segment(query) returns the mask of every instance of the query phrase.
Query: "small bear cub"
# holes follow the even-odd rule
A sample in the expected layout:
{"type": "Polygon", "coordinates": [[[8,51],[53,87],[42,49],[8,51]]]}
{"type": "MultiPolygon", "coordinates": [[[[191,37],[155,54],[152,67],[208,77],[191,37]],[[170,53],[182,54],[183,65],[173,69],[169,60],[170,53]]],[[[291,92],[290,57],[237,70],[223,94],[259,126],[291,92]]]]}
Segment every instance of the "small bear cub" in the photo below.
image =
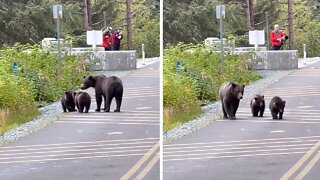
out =
{"type": "Polygon", "coordinates": [[[258,113],[259,115],[259,117],[263,117],[263,115],[265,108],[265,104],[264,95],[255,95],[251,101],[250,100],[250,105],[253,118],[254,117],[258,117],[258,113]]]}
{"type": "Polygon", "coordinates": [[[269,105],[270,111],[273,119],[278,119],[283,119],[283,115],[286,102],[287,101],[283,101],[279,96],[276,96],[272,98],[269,105]],[[279,118],[278,117],[278,112],[279,114],[279,118]]]}

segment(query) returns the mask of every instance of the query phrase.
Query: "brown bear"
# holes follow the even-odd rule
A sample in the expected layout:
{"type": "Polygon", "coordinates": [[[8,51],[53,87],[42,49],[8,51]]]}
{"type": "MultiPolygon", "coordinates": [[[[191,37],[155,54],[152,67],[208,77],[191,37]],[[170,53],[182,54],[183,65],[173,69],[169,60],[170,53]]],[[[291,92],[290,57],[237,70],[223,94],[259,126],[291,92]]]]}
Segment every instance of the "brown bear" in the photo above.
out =
{"type": "Polygon", "coordinates": [[[269,105],[270,111],[273,119],[278,119],[282,119],[283,118],[283,114],[286,102],[287,101],[283,101],[279,96],[276,96],[272,98],[269,105]],[[279,118],[278,117],[278,112],[279,114],[279,118]]]}
{"type": "Polygon", "coordinates": [[[76,93],[72,91],[66,91],[66,93],[65,91],[61,100],[62,107],[64,112],[67,112],[67,109],[69,112],[73,112],[76,111],[75,107],[75,103],[74,98],[76,93]]]}
{"type": "Polygon", "coordinates": [[[253,118],[254,117],[258,117],[258,113],[259,115],[259,117],[263,117],[263,115],[265,108],[265,103],[264,96],[262,95],[255,95],[253,99],[250,101],[250,105],[253,118]]]}
{"type": "Polygon", "coordinates": [[[86,114],[87,112],[88,114],[90,107],[91,103],[91,99],[90,95],[86,92],[77,92],[75,96],[75,103],[78,110],[78,112],[83,113],[84,109],[86,114]]]}
{"type": "Polygon", "coordinates": [[[117,106],[114,112],[120,112],[121,102],[122,104],[123,89],[123,85],[121,79],[115,76],[113,76],[107,77],[103,75],[98,75],[100,76],[94,76],[84,77],[84,82],[81,88],[83,90],[88,88],[91,87],[95,88],[95,94],[97,106],[97,108],[95,111],[99,112],[101,107],[102,100],[102,96],[104,98],[105,106],[104,105],[104,110],[105,112],[109,112],[112,99],[115,98],[116,102],[116,106],[117,106]]]}
{"type": "Polygon", "coordinates": [[[237,110],[239,106],[240,99],[242,99],[245,85],[240,85],[236,83],[232,82],[226,82],[222,84],[219,89],[219,96],[221,101],[223,114],[223,118],[227,119],[229,115],[230,120],[231,119],[236,119],[235,115],[237,110]]]}

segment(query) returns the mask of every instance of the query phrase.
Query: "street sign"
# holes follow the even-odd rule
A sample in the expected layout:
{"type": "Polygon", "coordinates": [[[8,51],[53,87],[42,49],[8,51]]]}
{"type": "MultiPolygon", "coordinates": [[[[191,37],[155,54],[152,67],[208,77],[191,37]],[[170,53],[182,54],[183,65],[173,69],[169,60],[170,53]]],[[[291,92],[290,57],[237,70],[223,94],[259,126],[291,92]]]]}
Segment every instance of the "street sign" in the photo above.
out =
{"type": "Polygon", "coordinates": [[[217,5],[216,8],[216,18],[219,19],[220,19],[221,16],[223,20],[225,17],[225,6],[223,5],[217,5]]]}
{"type": "Polygon", "coordinates": [[[14,76],[17,76],[17,63],[15,62],[13,62],[13,68],[14,76]]]}
{"type": "Polygon", "coordinates": [[[103,42],[102,43],[103,39],[103,35],[102,31],[98,31],[95,30],[91,31],[87,31],[86,36],[87,34],[87,43],[88,45],[92,45],[92,48],[95,49],[96,47],[96,45],[101,45],[103,42]]]}
{"type": "Polygon", "coordinates": [[[57,19],[59,16],[61,20],[62,17],[62,13],[63,9],[62,5],[54,5],[53,8],[53,18],[56,19],[57,19]]]}
{"type": "Polygon", "coordinates": [[[265,33],[262,29],[261,31],[256,30],[254,31],[249,31],[249,44],[255,45],[255,49],[257,50],[259,44],[265,44],[265,33]]]}

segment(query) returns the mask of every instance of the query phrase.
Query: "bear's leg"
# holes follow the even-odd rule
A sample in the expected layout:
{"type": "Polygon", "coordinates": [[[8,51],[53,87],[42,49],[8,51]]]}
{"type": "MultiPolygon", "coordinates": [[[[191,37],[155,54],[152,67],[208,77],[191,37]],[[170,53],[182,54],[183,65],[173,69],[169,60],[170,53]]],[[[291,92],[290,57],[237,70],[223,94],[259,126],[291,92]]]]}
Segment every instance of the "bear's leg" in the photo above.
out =
{"type": "Polygon", "coordinates": [[[257,117],[258,116],[258,112],[259,112],[257,108],[252,107],[251,112],[252,110],[252,115],[253,117],[257,117]]]}
{"type": "Polygon", "coordinates": [[[86,108],[85,111],[85,113],[88,113],[90,108],[90,103],[88,103],[85,108],[86,108]]]}
{"type": "Polygon", "coordinates": [[[259,117],[263,117],[264,109],[262,108],[260,109],[260,113],[259,117]]]}
{"type": "Polygon", "coordinates": [[[271,110],[271,112],[273,119],[277,119],[277,112],[273,110],[272,112],[271,110]]]}
{"type": "Polygon", "coordinates": [[[122,101],[122,95],[122,94],[115,97],[116,101],[116,110],[113,111],[115,112],[120,112],[120,109],[122,101]]]}
{"type": "Polygon", "coordinates": [[[233,115],[234,109],[233,111],[234,108],[232,104],[225,104],[225,108],[226,112],[229,117],[229,119],[235,119],[234,114],[233,115]]]}
{"type": "Polygon", "coordinates": [[[223,118],[226,119],[228,118],[227,113],[225,109],[224,103],[225,102],[221,101],[223,114],[223,118]]]}
{"type": "Polygon", "coordinates": [[[94,111],[99,112],[100,112],[101,105],[102,101],[102,97],[101,94],[96,93],[95,95],[96,99],[97,109],[94,111]]]}
{"type": "Polygon", "coordinates": [[[283,118],[282,115],[283,117],[283,112],[279,112],[279,119],[283,119],[283,118]]]}
{"type": "Polygon", "coordinates": [[[253,117],[258,117],[259,110],[258,112],[258,110],[254,110],[254,112],[252,112],[253,117]]]}
{"type": "Polygon", "coordinates": [[[67,112],[67,110],[66,106],[62,103],[63,111],[66,112],[67,112]]]}
{"type": "Polygon", "coordinates": [[[106,112],[110,112],[110,108],[111,102],[113,97],[112,96],[108,94],[106,97],[105,106],[106,107],[104,111],[106,112]]]}
{"type": "Polygon", "coordinates": [[[239,106],[239,102],[241,101],[237,101],[232,104],[230,104],[230,113],[232,113],[228,116],[230,116],[230,119],[236,119],[236,112],[239,106]]]}
{"type": "Polygon", "coordinates": [[[79,104],[79,112],[82,113],[83,113],[84,109],[84,105],[83,104],[79,104]]]}
{"type": "Polygon", "coordinates": [[[104,110],[106,109],[106,95],[103,95],[104,104],[104,108],[101,109],[104,110]]]}

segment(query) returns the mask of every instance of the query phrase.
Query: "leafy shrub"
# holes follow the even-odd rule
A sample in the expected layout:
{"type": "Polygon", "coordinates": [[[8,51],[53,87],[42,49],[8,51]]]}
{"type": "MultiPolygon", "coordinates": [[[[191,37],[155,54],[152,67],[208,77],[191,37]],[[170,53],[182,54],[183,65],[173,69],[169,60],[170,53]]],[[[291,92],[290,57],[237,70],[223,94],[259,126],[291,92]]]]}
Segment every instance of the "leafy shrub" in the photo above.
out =
{"type": "Polygon", "coordinates": [[[60,69],[57,62],[56,54],[42,49],[36,45],[34,46],[17,44],[12,47],[6,47],[0,51],[0,87],[2,91],[0,91],[0,133],[1,133],[10,128],[14,127],[31,119],[39,114],[37,107],[55,101],[61,97],[63,91],[79,89],[83,76],[90,74],[89,70],[90,64],[85,59],[85,57],[79,57],[67,55],[63,55],[61,59],[61,64],[60,69]],[[14,76],[13,66],[13,62],[16,62],[18,66],[16,74],[14,76]]]}

